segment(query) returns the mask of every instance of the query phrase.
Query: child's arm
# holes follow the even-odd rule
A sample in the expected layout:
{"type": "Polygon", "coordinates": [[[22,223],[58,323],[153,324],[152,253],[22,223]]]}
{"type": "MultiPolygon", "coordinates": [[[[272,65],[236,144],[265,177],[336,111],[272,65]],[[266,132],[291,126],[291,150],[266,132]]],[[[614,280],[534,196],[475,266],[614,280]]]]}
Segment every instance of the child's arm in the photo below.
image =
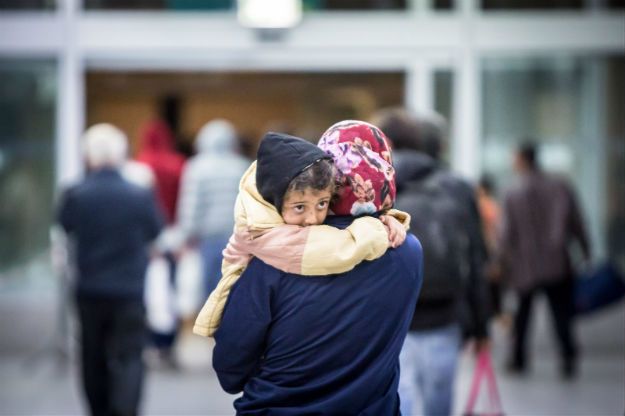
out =
{"type": "MultiPolygon", "coordinates": [[[[344,230],[325,225],[302,227],[291,225],[284,225],[270,229],[257,238],[253,238],[249,235],[245,238],[249,252],[266,263],[285,272],[303,275],[313,275],[317,276],[347,272],[364,260],[371,260],[381,257],[389,247],[389,233],[384,223],[374,217],[363,217],[355,220],[344,230]]],[[[385,215],[392,217],[401,222],[404,227],[408,226],[410,219],[409,215],[400,211],[392,210],[385,215]]]]}
{"type": "MultiPolygon", "coordinates": [[[[322,275],[340,273],[350,270],[364,260],[372,260],[384,254],[389,244],[389,234],[383,222],[372,217],[364,217],[356,220],[344,230],[324,225],[308,227],[289,225],[279,226],[260,233],[252,233],[248,231],[238,231],[233,234],[224,252],[224,259],[222,263],[222,277],[198,314],[192,331],[198,335],[212,337],[219,326],[225,305],[231,289],[245,269],[252,255],[257,256],[266,263],[283,271],[296,274],[309,275],[322,275]]],[[[385,215],[400,221],[405,228],[410,220],[409,215],[396,210],[385,215]]]]}
{"type": "Polygon", "coordinates": [[[212,337],[220,324],[226,302],[232,287],[243,273],[247,265],[235,264],[230,264],[224,259],[222,262],[222,276],[218,283],[217,287],[213,290],[200,311],[195,321],[193,329],[193,333],[207,337],[212,337]]]}
{"type": "Polygon", "coordinates": [[[219,281],[216,287],[211,293],[200,311],[194,323],[193,332],[198,335],[212,337],[219,326],[223,312],[224,307],[232,287],[237,281],[245,270],[252,256],[248,239],[252,236],[247,232],[235,231],[231,236],[227,245],[223,252],[223,257],[221,269],[222,276],[219,281]]]}

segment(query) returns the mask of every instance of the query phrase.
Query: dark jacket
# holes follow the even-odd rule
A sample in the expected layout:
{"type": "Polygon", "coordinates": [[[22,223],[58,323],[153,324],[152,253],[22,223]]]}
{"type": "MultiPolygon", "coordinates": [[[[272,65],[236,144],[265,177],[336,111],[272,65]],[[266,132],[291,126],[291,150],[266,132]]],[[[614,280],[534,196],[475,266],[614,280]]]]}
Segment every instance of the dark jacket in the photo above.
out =
{"type": "Polygon", "coordinates": [[[586,258],[590,258],[590,247],[576,199],[572,189],[564,180],[538,171],[533,171],[521,177],[519,182],[506,194],[503,209],[503,217],[504,223],[501,242],[503,256],[507,261],[506,273],[513,287],[522,291],[527,291],[539,285],[564,279],[572,276],[572,269],[568,246],[573,242],[578,242],[586,258]]]}
{"type": "MultiPolygon", "coordinates": [[[[411,185],[425,180],[432,175],[437,175],[437,180],[441,187],[451,195],[462,209],[464,218],[461,222],[466,226],[465,230],[468,240],[465,263],[468,267],[465,275],[461,276],[462,286],[455,297],[447,299],[428,299],[424,297],[419,298],[411,324],[410,331],[417,331],[435,329],[456,323],[460,323],[465,337],[486,337],[489,311],[486,283],[482,274],[484,262],[486,258],[486,249],[481,230],[481,223],[474,190],[470,184],[449,171],[429,156],[415,151],[402,149],[393,153],[398,193],[396,208],[407,212],[414,218],[419,218],[420,212],[412,212],[410,200],[416,190],[411,185]]],[[[428,282],[428,265],[424,263],[424,289],[428,282]]]]}
{"type": "MultiPolygon", "coordinates": [[[[421,244],[410,234],[403,245],[396,249],[389,249],[383,257],[371,262],[363,262],[349,272],[333,276],[305,277],[282,272],[255,258],[235,285],[229,297],[221,324],[215,335],[216,344],[213,353],[213,365],[222,387],[229,393],[244,392],[234,403],[238,414],[290,415],[313,414],[340,414],[399,415],[399,400],[397,392],[399,376],[398,358],[408,327],[421,282],[421,244]]],[[[343,228],[351,223],[352,217],[330,217],[326,223],[343,228]]]]}
{"type": "Polygon", "coordinates": [[[76,288],[78,296],[105,298],[143,300],[144,278],[148,260],[148,243],[157,236],[162,226],[162,219],[151,191],[136,186],[124,180],[117,171],[110,169],[102,169],[88,175],[83,182],[66,191],[62,198],[58,215],[58,220],[68,234],[75,239],[78,273],[76,288]]]}

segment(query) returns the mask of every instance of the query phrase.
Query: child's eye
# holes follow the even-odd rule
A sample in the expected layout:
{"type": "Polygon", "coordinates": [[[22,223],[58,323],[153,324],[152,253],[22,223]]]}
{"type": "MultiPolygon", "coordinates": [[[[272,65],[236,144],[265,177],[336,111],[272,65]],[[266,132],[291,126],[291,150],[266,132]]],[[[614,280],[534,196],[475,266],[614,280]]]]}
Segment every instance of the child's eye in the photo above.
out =
{"type": "Polygon", "coordinates": [[[328,205],[328,201],[323,201],[318,203],[318,208],[321,209],[325,209],[328,205]]]}
{"type": "Polygon", "coordinates": [[[297,205],[293,207],[293,208],[296,213],[303,213],[305,208],[304,205],[297,205]]]}

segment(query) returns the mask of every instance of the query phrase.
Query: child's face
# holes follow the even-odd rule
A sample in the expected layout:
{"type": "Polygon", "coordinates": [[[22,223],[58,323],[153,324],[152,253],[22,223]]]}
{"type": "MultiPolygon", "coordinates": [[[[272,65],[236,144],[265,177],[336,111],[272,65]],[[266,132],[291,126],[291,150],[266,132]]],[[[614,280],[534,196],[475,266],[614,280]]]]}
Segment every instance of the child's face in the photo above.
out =
{"type": "Polygon", "coordinates": [[[330,189],[318,190],[308,188],[303,191],[292,191],[286,194],[284,201],[281,214],[286,224],[303,226],[318,225],[323,223],[327,215],[330,201],[332,195],[330,189]]]}

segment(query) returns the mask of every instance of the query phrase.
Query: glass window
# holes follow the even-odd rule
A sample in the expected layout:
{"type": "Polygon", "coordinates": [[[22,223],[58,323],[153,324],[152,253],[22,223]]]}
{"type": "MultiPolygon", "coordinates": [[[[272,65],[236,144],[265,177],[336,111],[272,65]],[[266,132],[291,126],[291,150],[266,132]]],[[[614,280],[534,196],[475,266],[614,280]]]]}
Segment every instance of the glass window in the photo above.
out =
{"type": "Polygon", "coordinates": [[[41,10],[54,9],[56,6],[56,0],[0,0],[0,10],[41,10]]]}
{"type": "Polygon", "coordinates": [[[406,9],[406,0],[316,0],[308,1],[304,0],[304,4],[310,7],[310,5],[315,5],[310,9],[341,10],[394,10],[392,9],[399,10],[406,9]]]}
{"type": "Polygon", "coordinates": [[[625,57],[621,56],[606,60],[605,86],[606,96],[606,111],[604,116],[607,144],[605,154],[607,158],[607,175],[606,194],[608,199],[605,211],[606,215],[604,227],[607,231],[607,251],[610,257],[618,260],[622,271],[625,271],[625,95],[621,92],[625,91],[625,57]]]}
{"type": "Polygon", "coordinates": [[[434,110],[444,116],[449,123],[451,132],[452,116],[453,83],[453,73],[451,69],[440,69],[434,71],[434,110]]]}
{"type": "Polygon", "coordinates": [[[625,0],[607,0],[606,4],[608,9],[625,9],[625,0]]]}
{"type": "Polygon", "coordinates": [[[215,11],[232,9],[235,2],[234,0],[83,0],[85,9],[98,10],[96,9],[117,10],[155,10],[164,9],[185,11],[186,10],[192,11],[203,10],[215,11]]]}
{"type": "Polygon", "coordinates": [[[452,10],[454,7],[454,0],[434,0],[433,3],[433,8],[436,10],[452,10]]]}
{"type": "Polygon", "coordinates": [[[453,84],[454,80],[453,71],[450,69],[436,69],[433,74],[433,95],[434,93],[433,102],[434,110],[443,116],[444,116],[448,124],[448,138],[449,142],[445,149],[443,157],[445,160],[449,161],[451,146],[452,148],[454,137],[450,134],[454,131],[453,126],[454,121],[453,117],[453,84]]]}
{"type": "Polygon", "coordinates": [[[625,0],[601,0],[597,1],[579,0],[482,0],[481,7],[485,10],[572,10],[576,10],[594,8],[616,10],[625,8],[625,0]]]}
{"type": "Polygon", "coordinates": [[[499,187],[508,185],[512,177],[511,160],[512,153],[518,144],[527,138],[533,139],[539,146],[539,161],[544,168],[568,176],[577,190],[597,254],[623,258],[625,254],[623,243],[624,230],[625,184],[623,169],[625,165],[625,130],[623,117],[625,106],[622,92],[624,88],[625,66],[623,57],[565,57],[519,59],[491,58],[483,60],[482,77],[482,127],[483,131],[482,158],[482,170],[497,178],[499,187]]]}
{"type": "Polygon", "coordinates": [[[552,10],[575,9],[582,9],[585,4],[585,0],[482,0],[482,8],[486,10],[552,10]]]}
{"type": "Polygon", "coordinates": [[[572,58],[552,59],[486,59],[483,63],[482,85],[483,107],[482,115],[483,143],[483,159],[484,167],[506,176],[510,173],[510,154],[518,143],[526,138],[540,140],[543,148],[542,156],[551,170],[572,174],[575,163],[575,150],[578,146],[581,132],[582,88],[584,74],[581,60],[572,58]]]}
{"type": "MultiPolygon", "coordinates": [[[[176,10],[227,10],[236,8],[236,0],[84,0],[84,8],[89,9],[145,10],[157,10],[161,9],[176,10]]],[[[326,10],[397,10],[406,9],[406,0],[302,0],[303,11],[326,10]]]]}
{"type": "Polygon", "coordinates": [[[0,276],[16,268],[46,260],[51,220],[54,183],[54,147],[57,83],[56,65],[49,61],[0,59],[0,193],[2,200],[0,207],[0,276]]]}

